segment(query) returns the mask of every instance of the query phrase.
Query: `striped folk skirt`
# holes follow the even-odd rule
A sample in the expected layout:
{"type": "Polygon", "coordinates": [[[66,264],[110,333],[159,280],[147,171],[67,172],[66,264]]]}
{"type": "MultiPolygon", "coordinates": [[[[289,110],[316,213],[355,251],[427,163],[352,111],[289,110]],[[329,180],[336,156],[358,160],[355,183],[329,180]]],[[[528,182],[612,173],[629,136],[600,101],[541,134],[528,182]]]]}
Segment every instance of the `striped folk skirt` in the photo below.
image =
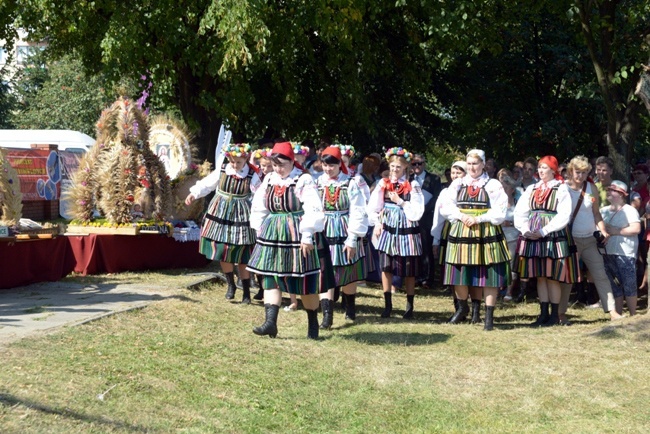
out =
{"type": "MultiPolygon", "coordinates": [[[[576,283],[580,280],[579,257],[569,227],[550,233],[546,237],[535,240],[527,239],[522,236],[519,237],[516,250],[517,254],[515,262],[515,268],[521,278],[543,277],[565,283],[576,283]]],[[[529,223],[531,232],[537,231],[546,225],[556,214],[552,212],[540,212],[532,211],[529,223]]]]}
{"type": "MultiPolygon", "coordinates": [[[[450,224],[445,251],[445,264],[443,280],[444,285],[458,285],[482,287],[500,287],[508,285],[511,279],[510,266],[511,259],[506,239],[501,227],[487,222],[476,224],[470,227],[465,226],[460,220],[450,224]]],[[[473,215],[480,215],[487,210],[473,210],[473,215]]]]}
{"type": "Polygon", "coordinates": [[[201,254],[205,255],[208,259],[232,263],[247,263],[249,259],[252,248],[255,243],[255,233],[249,226],[250,214],[250,204],[247,196],[230,195],[217,191],[211,201],[203,221],[201,232],[201,239],[199,249],[201,254]]]}
{"type": "Polygon", "coordinates": [[[344,243],[348,235],[348,228],[349,212],[329,211],[325,213],[325,226],[324,235],[329,246],[329,251],[327,253],[331,259],[334,271],[336,286],[344,286],[354,282],[365,280],[367,274],[366,249],[361,238],[356,241],[356,252],[354,257],[349,259],[347,254],[344,250],[345,245],[344,243]]]}
{"type": "Polygon", "coordinates": [[[315,294],[321,292],[321,264],[317,245],[305,258],[301,252],[300,247],[301,235],[298,229],[303,211],[284,213],[271,213],[264,221],[261,227],[247,267],[248,270],[262,276],[264,288],[269,289],[277,288],[281,291],[300,295],[315,294]]]}
{"type": "Polygon", "coordinates": [[[399,206],[392,204],[386,204],[382,214],[381,223],[383,223],[383,229],[380,235],[377,249],[379,253],[379,266],[381,271],[402,277],[411,277],[418,276],[420,271],[420,257],[423,253],[419,224],[407,219],[405,213],[399,206]]]}

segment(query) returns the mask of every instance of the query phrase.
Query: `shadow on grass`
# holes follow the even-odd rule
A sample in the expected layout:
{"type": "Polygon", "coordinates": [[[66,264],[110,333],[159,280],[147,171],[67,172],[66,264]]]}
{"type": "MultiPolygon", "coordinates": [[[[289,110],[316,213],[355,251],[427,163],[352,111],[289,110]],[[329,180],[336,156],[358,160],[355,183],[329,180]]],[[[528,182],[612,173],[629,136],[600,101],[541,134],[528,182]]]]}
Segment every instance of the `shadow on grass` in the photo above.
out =
{"type": "Polygon", "coordinates": [[[372,345],[389,345],[412,346],[417,346],[428,345],[446,342],[452,335],[447,334],[435,333],[430,334],[401,332],[360,332],[346,335],[342,334],[338,336],[344,339],[353,340],[357,342],[372,345]]]}
{"type": "Polygon", "coordinates": [[[650,337],[650,315],[644,315],[624,319],[621,321],[610,322],[602,328],[591,333],[592,336],[604,339],[617,339],[622,337],[626,334],[632,334],[636,340],[646,342],[650,337]]]}
{"type": "Polygon", "coordinates": [[[0,392],[0,405],[10,409],[16,405],[20,405],[30,409],[38,411],[43,413],[55,415],[90,423],[109,428],[120,429],[136,432],[151,432],[150,428],[113,420],[103,416],[95,416],[77,412],[66,407],[60,408],[50,406],[26,399],[20,398],[10,394],[0,392]]]}

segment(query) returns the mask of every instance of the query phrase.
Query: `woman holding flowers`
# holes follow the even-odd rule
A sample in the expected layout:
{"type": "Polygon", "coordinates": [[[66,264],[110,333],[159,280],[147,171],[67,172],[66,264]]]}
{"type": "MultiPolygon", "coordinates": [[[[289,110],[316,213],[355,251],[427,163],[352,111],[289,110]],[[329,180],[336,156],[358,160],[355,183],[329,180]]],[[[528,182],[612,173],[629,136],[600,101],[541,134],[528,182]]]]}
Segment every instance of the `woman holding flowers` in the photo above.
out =
{"type": "Polygon", "coordinates": [[[413,307],[415,288],[415,278],[419,270],[419,261],[422,251],[420,231],[418,223],[424,211],[424,198],[418,181],[409,182],[409,164],[413,154],[400,147],[393,147],[386,152],[389,169],[388,177],[380,180],[370,197],[367,208],[369,223],[375,227],[373,236],[377,241],[380,268],[382,272],[382,284],[385,303],[385,308],[380,317],[389,318],[392,311],[392,298],[391,287],[393,275],[402,277],[407,295],[407,304],[403,318],[408,319],[413,318],[413,307]]]}
{"type": "Polygon", "coordinates": [[[243,291],[242,303],[250,304],[250,275],[246,268],[255,240],[255,234],[249,225],[251,207],[250,200],[252,179],[258,169],[247,161],[251,151],[250,145],[241,143],[226,145],[223,150],[228,161],[191,187],[189,195],[185,198],[185,204],[189,206],[193,201],[215,191],[214,196],[205,215],[201,231],[200,252],[211,260],[219,260],[227,281],[226,299],[234,299],[236,289],[234,275],[234,264],[238,264],[239,275],[242,281],[243,291]]]}
{"type": "Polygon", "coordinates": [[[260,335],[268,335],[273,338],[277,336],[277,320],[283,292],[300,295],[308,317],[308,338],[317,339],[319,334],[319,326],[317,318],[319,303],[318,295],[321,291],[321,263],[315,247],[314,234],[323,230],[324,215],[319,195],[313,179],[295,160],[293,147],[290,142],[282,142],[274,145],[271,156],[274,172],[266,176],[262,184],[254,195],[251,216],[251,227],[257,231],[257,241],[248,264],[248,270],[263,276],[265,316],[265,321],[261,326],[254,328],[253,333],[260,335]]]}
{"type": "Polygon", "coordinates": [[[445,253],[445,269],[443,279],[444,285],[453,285],[458,302],[456,311],[450,320],[451,323],[459,323],[469,313],[468,297],[470,290],[476,317],[480,308],[480,300],[485,297],[486,310],[484,330],[493,330],[493,315],[499,288],[508,284],[510,277],[510,256],[506,239],[500,225],[505,220],[508,199],[499,180],[489,178],[485,170],[485,153],[481,150],[473,149],[466,156],[466,175],[453,181],[449,187],[440,211],[441,216],[449,220],[450,226],[445,253]]]}

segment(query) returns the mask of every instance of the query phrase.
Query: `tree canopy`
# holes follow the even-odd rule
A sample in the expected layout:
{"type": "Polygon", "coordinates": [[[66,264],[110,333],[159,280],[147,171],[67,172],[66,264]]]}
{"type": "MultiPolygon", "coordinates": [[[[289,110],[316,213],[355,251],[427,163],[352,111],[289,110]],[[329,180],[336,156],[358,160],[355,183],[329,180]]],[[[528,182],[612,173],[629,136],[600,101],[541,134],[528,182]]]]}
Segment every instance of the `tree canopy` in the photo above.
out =
{"type": "Polygon", "coordinates": [[[136,0],[132,2],[97,2],[26,0],[21,3],[20,23],[36,38],[47,38],[51,52],[60,55],[76,50],[88,71],[101,72],[108,78],[128,77],[152,83],[150,104],[155,107],[177,107],[190,127],[196,129],[203,155],[211,155],[221,122],[252,140],[266,132],[294,139],[327,137],[349,142],[364,150],[401,145],[420,151],[442,144],[460,149],[482,146],[502,160],[511,161],[530,155],[557,153],[561,160],[575,153],[611,152],[620,164],[633,158],[634,147],[647,141],[642,112],[632,92],[647,56],[648,4],[642,1],[550,1],[495,2],[490,0],[453,2],[392,0],[282,1],[260,0],[136,0]]]}

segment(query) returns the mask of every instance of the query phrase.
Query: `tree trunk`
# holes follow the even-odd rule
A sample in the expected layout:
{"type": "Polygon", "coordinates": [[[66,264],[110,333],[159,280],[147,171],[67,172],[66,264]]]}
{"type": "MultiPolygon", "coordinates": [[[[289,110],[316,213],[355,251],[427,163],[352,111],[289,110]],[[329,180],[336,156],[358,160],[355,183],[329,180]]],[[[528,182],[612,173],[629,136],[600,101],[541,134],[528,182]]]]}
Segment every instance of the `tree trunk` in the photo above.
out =
{"type": "Polygon", "coordinates": [[[202,92],[217,92],[216,86],[212,89],[206,87],[207,83],[201,83],[201,79],[194,76],[189,68],[185,67],[183,70],[179,71],[179,99],[180,107],[186,122],[193,129],[198,129],[195,136],[198,152],[196,156],[200,161],[207,160],[214,164],[215,160],[215,152],[220,128],[222,120],[216,110],[206,108],[200,105],[196,102],[202,92]]]}

